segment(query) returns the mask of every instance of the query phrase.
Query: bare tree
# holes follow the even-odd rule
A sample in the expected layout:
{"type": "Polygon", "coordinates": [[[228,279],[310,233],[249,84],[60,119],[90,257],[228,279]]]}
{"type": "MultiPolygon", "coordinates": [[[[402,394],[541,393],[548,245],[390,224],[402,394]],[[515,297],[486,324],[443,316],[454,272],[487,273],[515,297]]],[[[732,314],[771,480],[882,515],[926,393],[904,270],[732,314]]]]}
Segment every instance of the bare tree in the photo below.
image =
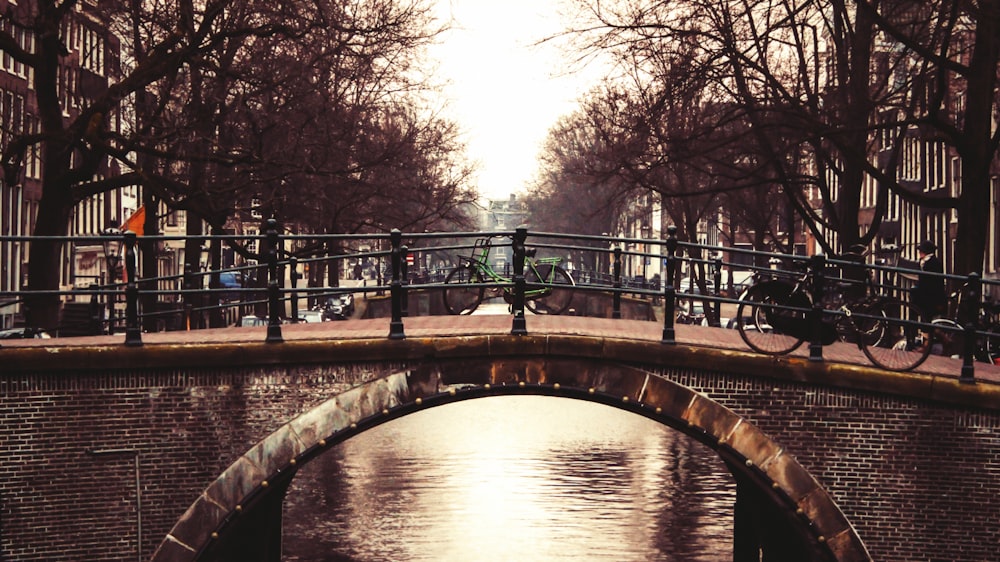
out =
{"type": "Polygon", "coordinates": [[[995,127],[998,111],[997,75],[1000,70],[1000,3],[995,0],[966,1],[958,0],[933,0],[917,3],[859,0],[858,8],[877,28],[901,55],[901,62],[893,76],[895,83],[909,92],[911,102],[898,108],[896,114],[900,122],[918,131],[922,140],[941,141],[954,149],[961,159],[961,189],[956,201],[945,195],[934,201],[913,197],[924,204],[956,208],[958,218],[954,265],[957,273],[983,272],[992,194],[991,177],[997,172],[997,153],[1000,142],[1000,130],[995,127]]]}
{"type": "MultiPolygon", "coordinates": [[[[102,3],[104,25],[123,40],[122,65],[105,89],[90,92],[77,118],[65,120],[60,109],[58,71],[65,48],[60,34],[76,3],[25,2],[6,15],[37,38],[34,53],[20,48],[10,35],[0,32],[0,48],[32,69],[41,122],[41,133],[23,135],[8,144],[2,157],[7,182],[19,181],[25,154],[32,146],[40,147],[43,163],[42,193],[34,234],[42,236],[65,235],[72,206],[86,197],[131,184],[142,184],[146,201],[159,200],[219,229],[242,202],[263,195],[272,209],[316,189],[356,184],[358,176],[376,169],[420,164],[423,182],[400,185],[400,190],[435,184],[437,197],[468,199],[460,166],[452,166],[450,150],[458,148],[448,124],[435,119],[414,120],[406,108],[406,95],[424,86],[414,80],[413,66],[421,49],[436,35],[423,0],[248,2],[138,2],[102,3]],[[117,162],[125,173],[104,176],[94,173],[109,161],[117,162]],[[438,187],[430,176],[441,179],[447,170],[450,191],[438,187]],[[414,161],[413,154],[432,147],[434,156],[414,161]],[[405,126],[399,115],[409,115],[405,126]]],[[[32,246],[29,265],[30,286],[35,289],[57,288],[59,244],[41,241],[32,246]]],[[[58,319],[58,298],[49,295],[31,300],[28,321],[37,327],[54,327],[58,319]]],[[[453,203],[425,196],[428,207],[407,209],[426,222],[444,215],[453,203]]],[[[329,197],[342,203],[349,196],[371,201],[370,193],[342,191],[329,197]]]]}
{"type": "MultiPolygon", "coordinates": [[[[908,88],[900,87],[899,76],[912,69],[908,55],[897,49],[879,48],[881,24],[872,7],[838,0],[755,0],[666,2],[654,0],[644,2],[581,2],[587,23],[578,28],[585,48],[614,52],[623,66],[632,69],[638,83],[660,84],[662,92],[677,91],[673,80],[696,85],[689,91],[696,103],[726,109],[732,122],[744,122],[748,127],[728,127],[733,139],[752,139],[754,168],[743,178],[735,177],[729,187],[756,187],[764,181],[780,187],[791,205],[827,253],[859,242],[866,245],[876,237],[891,194],[917,204],[945,207],[955,202],[945,197],[927,197],[896,180],[901,144],[910,122],[890,112],[911,112],[916,103],[908,88]],[[861,210],[868,189],[874,192],[874,210],[863,221],[861,210]]],[[[697,151],[716,150],[723,145],[701,144],[697,151]]],[[[889,1],[878,7],[900,5],[889,1]]]]}
{"type": "Polygon", "coordinates": [[[616,111],[616,103],[610,95],[602,95],[595,91],[588,98],[580,110],[559,120],[549,133],[540,157],[540,170],[528,194],[531,224],[534,228],[551,231],[596,235],[611,233],[615,226],[615,220],[629,191],[618,171],[626,141],[622,131],[612,131],[615,122],[609,116],[616,111]]]}

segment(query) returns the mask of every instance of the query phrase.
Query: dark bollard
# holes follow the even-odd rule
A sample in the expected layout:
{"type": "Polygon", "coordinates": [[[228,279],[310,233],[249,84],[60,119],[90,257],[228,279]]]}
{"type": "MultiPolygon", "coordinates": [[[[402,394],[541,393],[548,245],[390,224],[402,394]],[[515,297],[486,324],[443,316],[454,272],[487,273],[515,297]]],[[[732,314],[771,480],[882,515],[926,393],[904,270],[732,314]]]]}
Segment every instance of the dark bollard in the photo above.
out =
{"type": "Polygon", "coordinates": [[[389,339],[405,339],[405,334],[402,319],[402,305],[404,289],[401,282],[402,265],[401,252],[401,247],[402,233],[397,229],[392,229],[390,234],[391,248],[391,256],[392,278],[390,286],[391,312],[391,316],[389,339]]]}
{"type": "Polygon", "coordinates": [[[824,290],[826,259],[824,254],[815,254],[810,260],[810,273],[812,277],[812,307],[808,313],[810,334],[809,361],[823,361],[823,316],[822,301],[824,290]]]}
{"type": "Polygon", "coordinates": [[[268,321],[266,343],[283,343],[281,328],[280,301],[280,287],[278,279],[278,269],[277,265],[278,247],[279,242],[277,228],[277,222],[273,217],[267,220],[267,228],[266,235],[269,248],[267,256],[268,264],[268,321]]]}
{"type": "Polygon", "coordinates": [[[128,230],[125,234],[125,271],[127,276],[126,285],[126,331],[125,346],[143,346],[138,310],[139,291],[136,277],[137,273],[136,234],[128,230]]]}
{"type": "Polygon", "coordinates": [[[979,316],[982,308],[982,283],[980,275],[974,272],[968,275],[967,280],[963,289],[962,300],[965,305],[960,313],[966,317],[959,319],[964,329],[963,363],[959,379],[960,383],[975,384],[975,374],[974,359],[976,348],[979,316]]]}
{"type": "Polygon", "coordinates": [[[676,263],[676,251],[679,243],[676,236],[677,228],[674,224],[667,227],[668,235],[666,245],[667,252],[666,261],[666,274],[664,284],[664,326],[661,343],[668,344],[675,344],[675,303],[676,263]]]}
{"type": "Polygon", "coordinates": [[[622,252],[621,248],[617,246],[613,248],[613,287],[615,290],[613,294],[613,302],[612,319],[621,319],[621,282],[622,252]]]}
{"type": "Polygon", "coordinates": [[[963,351],[963,362],[960,373],[959,382],[965,384],[975,384],[975,375],[974,358],[976,345],[977,333],[976,327],[974,323],[970,322],[963,325],[963,331],[964,342],[963,351]]]}
{"type": "Polygon", "coordinates": [[[512,241],[513,257],[513,268],[514,294],[511,309],[513,317],[511,335],[527,335],[525,313],[525,293],[526,281],[524,275],[524,269],[526,254],[525,244],[528,230],[524,227],[517,227],[512,241]]]}

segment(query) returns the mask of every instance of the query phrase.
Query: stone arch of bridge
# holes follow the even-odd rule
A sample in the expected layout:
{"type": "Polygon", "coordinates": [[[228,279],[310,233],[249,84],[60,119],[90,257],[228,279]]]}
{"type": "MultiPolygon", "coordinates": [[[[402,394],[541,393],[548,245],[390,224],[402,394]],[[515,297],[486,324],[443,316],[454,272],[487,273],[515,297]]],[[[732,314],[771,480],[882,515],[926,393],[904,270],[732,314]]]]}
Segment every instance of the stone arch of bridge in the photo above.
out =
{"type": "Polygon", "coordinates": [[[282,501],[297,469],[342,441],[388,421],[422,410],[461,400],[504,395],[548,395],[592,401],[636,413],[684,433],[716,451],[729,468],[738,484],[734,513],[734,560],[758,560],[762,550],[766,559],[801,559],[849,562],[872,559],[856,531],[827,492],[791,454],[747,420],[703,394],[649,372],[621,364],[587,360],[540,358],[516,359],[433,361],[364,383],[335,396],[277,429],[229,466],[186,511],[155,551],[152,562],[198,562],[232,560],[269,562],[280,560],[282,501]]]}

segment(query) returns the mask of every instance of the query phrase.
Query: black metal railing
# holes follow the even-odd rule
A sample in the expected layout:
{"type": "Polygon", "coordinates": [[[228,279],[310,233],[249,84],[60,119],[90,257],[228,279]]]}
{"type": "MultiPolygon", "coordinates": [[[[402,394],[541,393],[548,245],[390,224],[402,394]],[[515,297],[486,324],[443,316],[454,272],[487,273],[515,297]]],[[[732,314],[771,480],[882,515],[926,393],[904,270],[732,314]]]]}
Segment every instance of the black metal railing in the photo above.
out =
{"type": "MultiPolygon", "coordinates": [[[[511,334],[527,334],[526,294],[540,284],[525,273],[530,254],[560,259],[574,282],[573,293],[598,293],[611,297],[610,317],[621,319],[624,299],[636,299],[663,308],[662,344],[675,344],[678,307],[685,304],[689,321],[695,304],[703,306],[706,325],[723,326],[723,305],[739,305],[739,287],[729,287],[722,273],[740,270],[759,278],[794,278],[807,269],[815,299],[807,317],[812,324],[809,352],[811,360],[824,360],[819,324],[839,311],[822,309],[824,287],[858,280],[844,271],[861,268],[861,277],[872,280],[872,290],[898,300],[900,318],[915,326],[928,327],[908,317],[906,277],[919,273],[884,263],[863,263],[845,257],[801,256],[690,243],[678,240],[676,227],[669,227],[663,240],[534,232],[521,227],[513,231],[419,233],[388,232],[339,235],[281,234],[272,219],[260,235],[204,235],[196,237],[199,244],[250,244],[261,251],[243,249],[244,264],[185,271],[177,274],[139,276],[140,253],[191,239],[183,236],[145,236],[141,241],[131,231],[120,234],[121,254],[102,271],[75,272],[74,279],[98,280],[85,286],[45,290],[21,288],[0,291],[0,320],[15,318],[35,299],[59,299],[64,305],[85,303],[89,333],[124,333],[126,346],[142,346],[142,331],[238,325],[245,322],[267,326],[266,343],[281,343],[284,323],[301,321],[299,302],[321,303],[346,297],[353,304],[359,296],[389,300],[389,339],[405,339],[404,318],[410,315],[409,298],[413,291],[444,291],[447,273],[467,262],[468,256],[482,247],[470,241],[489,239],[495,241],[491,251],[503,251],[506,259],[494,274],[468,285],[507,296],[512,317],[511,334]],[[222,276],[243,280],[238,286],[221,283],[222,276]],[[341,286],[342,277],[362,277],[349,286],[341,286]],[[317,269],[337,269],[334,275],[316,275],[317,269]],[[341,266],[354,263],[353,273],[341,266]],[[647,277],[652,262],[655,276],[647,277]]],[[[960,379],[973,383],[978,341],[999,338],[992,297],[1000,296],[1000,283],[973,275],[924,274],[941,277],[958,292],[965,310],[952,312],[964,340],[960,379]]],[[[106,235],[91,237],[0,237],[0,244],[20,247],[20,255],[27,255],[33,241],[101,245],[109,239],[106,235]]],[[[23,335],[50,331],[59,336],[66,326],[32,326],[28,318],[23,335]]]]}

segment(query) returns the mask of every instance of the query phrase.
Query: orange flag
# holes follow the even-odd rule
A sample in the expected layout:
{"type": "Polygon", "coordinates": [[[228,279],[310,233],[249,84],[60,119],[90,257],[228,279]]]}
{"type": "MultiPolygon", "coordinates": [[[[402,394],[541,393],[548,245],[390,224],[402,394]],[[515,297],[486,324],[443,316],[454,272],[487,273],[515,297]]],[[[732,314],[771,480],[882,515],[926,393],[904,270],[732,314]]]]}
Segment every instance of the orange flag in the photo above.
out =
{"type": "MultiPolygon", "coordinates": [[[[133,232],[138,236],[142,236],[144,231],[144,226],[146,213],[144,204],[121,225],[120,230],[133,232]]],[[[128,280],[127,271],[128,271],[127,267],[122,267],[121,273],[122,275],[122,281],[127,282],[128,280]]],[[[122,250],[124,253],[124,248],[122,250]]]]}
{"type": "Polygon", "coordinates": [[[142,236],[144,232],[144,226],[146,213],[144,204],[138,208],[136,212],[131,215],[121,227],[121,231],[132,231],[138,236],[142,236]]]}

